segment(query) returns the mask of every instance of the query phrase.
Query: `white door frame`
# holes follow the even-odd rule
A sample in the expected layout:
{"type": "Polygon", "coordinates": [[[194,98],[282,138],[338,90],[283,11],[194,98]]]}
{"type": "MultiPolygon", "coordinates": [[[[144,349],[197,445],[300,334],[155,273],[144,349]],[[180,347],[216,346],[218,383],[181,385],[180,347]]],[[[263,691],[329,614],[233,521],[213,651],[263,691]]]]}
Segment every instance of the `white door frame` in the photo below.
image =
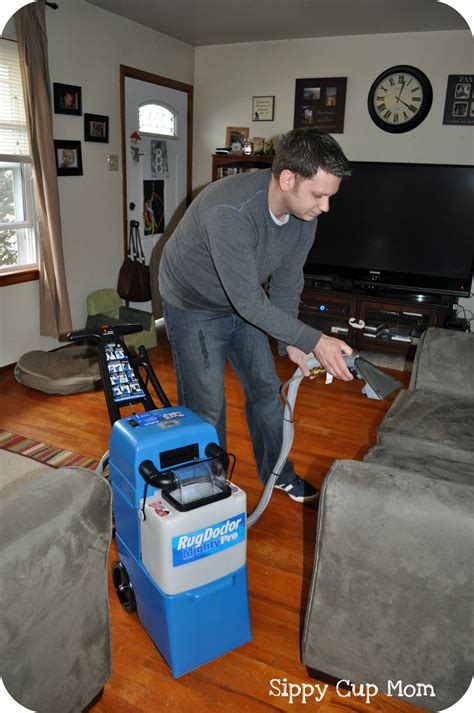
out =
{"type": "Polygon", "coordinates": [[[187,93],[187,162],[186,193],[186,206],[190,204],[192,196],[192,141],[193,119],[193,86],[124,65],[120,65],[120,102],[121,124],[122,166],[122,200],[124,257],[126,256],[128,236],[127,231],[128,219],[126,149],[126,141],[125,96],[125,76],[181,91],[187,93]]]}

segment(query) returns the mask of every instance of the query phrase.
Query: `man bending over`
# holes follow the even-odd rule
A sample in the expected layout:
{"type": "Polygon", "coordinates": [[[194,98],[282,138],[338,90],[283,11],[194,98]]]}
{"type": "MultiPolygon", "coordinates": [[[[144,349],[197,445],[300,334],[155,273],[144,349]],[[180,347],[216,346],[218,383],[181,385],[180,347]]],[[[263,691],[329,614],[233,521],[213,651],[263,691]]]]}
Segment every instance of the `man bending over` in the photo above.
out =
{"type": "MultiPolygon", "coordinates": [[[[342,357],[353,350],[343,341],[325,335],[298,319],[299,299],[304,284],[303,265],[314,240],[319,215],[328,211],[331,197],[337,192],[342,179],[350,174],[349,163],[336,140],[311,128],[290,130],[281,140],[271,169],[233,175],[209,184],[191,204],[166,246],[160,263],[159,284],[164,306],[164,316],[175,365],[179,401],[216,426],[221,446],[226,449],[226,408],[224,394],[224,367],[228,360],[241,383],[246,397],[245,411],[260,479],[264,483],[271,473],[281,449],[283,412],[279,396],[280,383],[276,373],[268,335],[278,340],[280,353],[284,353],[309,376],[306,360],[312,353],[326,370],[335,377],[347,381],[353,379],[342,357]]],[[[296,475],[292,463],[288,460],[275,486],[300,503],[317,499],[318,490],[296,475]]]]}

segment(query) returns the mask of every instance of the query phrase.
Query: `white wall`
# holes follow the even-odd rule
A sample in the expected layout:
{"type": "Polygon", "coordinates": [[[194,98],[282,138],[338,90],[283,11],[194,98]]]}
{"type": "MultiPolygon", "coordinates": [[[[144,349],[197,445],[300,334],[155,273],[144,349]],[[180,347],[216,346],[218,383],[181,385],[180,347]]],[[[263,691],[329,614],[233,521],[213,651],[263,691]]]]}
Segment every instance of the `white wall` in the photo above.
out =
{"type": "MultiPolygon", "coordinates": [[[[472,126],[448,126],[442,124],[448,74],[474,73],[472,35],[467,31],[459,31],[371,35],[308,39],[200,47],[195,49],[194,186],[201,187],[211,179],[211,155],[217,146],[225,146],[226,126],[249,127],[251,136],[279,136],[293,127],[295,78],[348,77],[344,133],[334,135],[350,160],[472,164],[474,160],[474,132],[472,126]],[[367,95],[372,82],[381,71],[398,64],[410,64],[423,70],[431,81],[434,96],[431,111],[423,123],[413,131],[403,134],[391,134],[378,129],[370,118],[367,108],[367,95]],[[275,95],[275,118],[273,122],[252,122],[251,102],[254,95],[275,95]]],[[[461,301],[469,310],[474,311],[474,298],[461,301]]]]}
{"type": "Polygon", "coordinates": [[[439,163],[471,163],[474,156],[473,127],[461,126],[444,126],[442,122],[448,74],[474,73],[472,36],[466,31],[393,34],[308,39],[200,47],[195,49],[195,138],[194,185],[199,186],[209,181],[211,174],[211,155],[216,147],[225,145],[226,126],[249,127],[251,136],[272,136],[284,133],[293,127],[295,78],[348,77],[344,133],[334,135],[351,160],[401,161],[439,163]],[[432,82],[434,96],[432,108],[427,118],[416,130],[403,134],[390,134],[379,129],[371,120],[367,110],[367,95],[372,82],[381,71],[397,64],[411,64],[423,70],[432,82]],[[251,101],[253,95],[275,95],[275,120],[271,122],[252,122],[251,101]]]}
{"type": "MultiPolygon", "coordinates": [[[[74,329],[81,328],[86,321],[86,294],[98,288],[115,286],[123,256],[121,165],[119,65],[123,64],[190,84],[193,83],[194,51],[191,46],[99,9],[80,0],[62,0],[57,11],[46,8],[51,81],[82,86],[82,111],[110,116],[110,144],[84,142],[83,116],[75,117],[54,114],[54,139],[81,140],[84,176],[80,177],[58,177],[66,270],[74,329]],[[120,155],[120,171],[109,173],[107,159],[108,153],[120,155]]],[[[50,349],[59,345],[56,340],[39,336],[38,282],[32,282],[0,288],[0,366],[15,362],[22,353],[35,349],[50,349]]]]}
{"type": "MultiPolygon", "coordinates": [[[[216,147],[224,145],[226,126],[249,126],[251,135],[275,136],[292,128],[295,79],[330,76],[348,76],[348,82],[344,133],[336,136],[350,159],[467,163],[473,159],[472,127],[443,126],[442,118],[448,73],[472,72],[472,40],[468,31],[324,38],[194,48],[78,0],[62,0],[58,11],[47,10],[51,82],[76,84],[83,88],[83,112],[110,115],[110,144],[98,144],[83,142],[83,117],[54,116],[54,134],[56,139],[80,139],[82,143],[84,177],[59,177],[64,248],[74,328],[82,327],[86,317],[85,296],[96,288],[115,285],[122,256],[122,219],[121,172],[108,172],[107,153],[120,154],[119,64],[124,64],[195,85],[193,184],[197,188],[211,180],[211,155],[216,147]],[[386,67],[401,63],[412,64],[424,70],[433,84],[434,96],[432,111],[420,127],[407,134],[393,135],[380,131],[370,120],[366,106],[368,89],[375,76],[386,67]],[[251,122],[251,99],[253,95],[275,95],[275,122],[251,122]]],[[[37,282],[0,288],[0,366],[13,362],[26,350],[55,348],[57,341],[39,336],[37,282]]],[[[464,304],[474,312],[474,298],[464,304]]]]}

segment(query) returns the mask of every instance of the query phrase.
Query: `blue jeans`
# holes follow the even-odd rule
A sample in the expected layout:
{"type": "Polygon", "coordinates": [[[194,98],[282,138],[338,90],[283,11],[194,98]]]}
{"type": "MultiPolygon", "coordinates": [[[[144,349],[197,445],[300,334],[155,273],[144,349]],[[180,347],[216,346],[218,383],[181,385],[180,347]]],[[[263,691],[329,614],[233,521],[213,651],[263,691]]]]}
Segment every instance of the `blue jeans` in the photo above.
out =
{"type": "MultiPolygon", "coordinates": [[[[280,381],[277,376],[267,334],[240,318],[237,314],[195,310],[182,310],[164,303],[164,316],[168,337],[171,344],[176,375],[179,402],[186,406],[215,426],[221,446],[226,449],[226,405],[224,391],[224,373],[226,361],[229,361],[243,388],[245,396],[245,410],[260,480],[264,483],[271,473],[280,453],[282,438],[283,410],[279,396],[280,381]]],[[[288,460],[281,474],[282,479],[294,475],[293,465],[288,460]]]]}

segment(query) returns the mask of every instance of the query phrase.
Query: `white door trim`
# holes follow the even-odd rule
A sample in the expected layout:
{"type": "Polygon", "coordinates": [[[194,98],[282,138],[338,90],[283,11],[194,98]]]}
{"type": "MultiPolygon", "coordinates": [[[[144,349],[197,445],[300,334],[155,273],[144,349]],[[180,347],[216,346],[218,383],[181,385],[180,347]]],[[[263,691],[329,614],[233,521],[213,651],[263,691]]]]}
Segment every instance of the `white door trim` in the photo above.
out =
{"type": "Polygon", "coordinates": [[[186,193],[186,205],[190,204],[192,196],[192,141],[193,119],[193,86],[124,65],[120,65],[120,109],[121,117],[122,173],[122,204],[123,226],[123,250],[125,258],[127,250],[127,230],[128,220],[127,199],[126,136],[125,105],[125,77],[129,77],[185,92],[187,96],[187,164],[186,193]]]}

